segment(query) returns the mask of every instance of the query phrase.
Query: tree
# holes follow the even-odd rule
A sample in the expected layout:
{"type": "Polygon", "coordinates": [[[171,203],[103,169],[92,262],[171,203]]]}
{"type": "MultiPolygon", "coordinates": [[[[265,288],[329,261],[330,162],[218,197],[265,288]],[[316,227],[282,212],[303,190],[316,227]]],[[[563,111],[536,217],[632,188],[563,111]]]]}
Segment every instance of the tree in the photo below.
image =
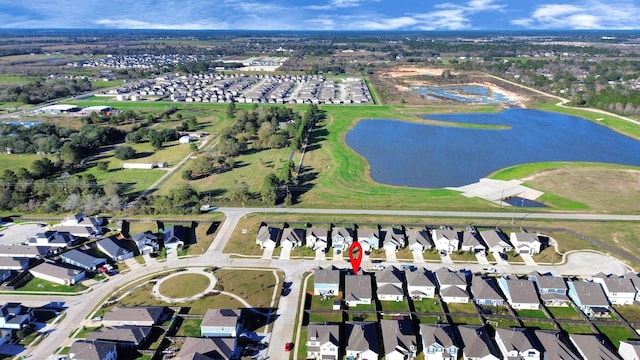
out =
{"type": "Polygon", "coordinates": [[[60,157],[64,164],[64,166],[71,167],[75,166],[80,163],[81,159],[82,159],[81,150],[79,146],[70,142],[66,142],[62,147],[60,157]]]}
{"type": "Polygon", "coordinates": [[[229,118],[235,118],[236,112],[236,106],[235,101],[232,100],[230,104],[228,105],[226,113],[229,118]]]}
{"type": "Polygon", "coordinates": [[[163,143],[163,139],[161,135],[157,132],[159,131],[153,130],[153,129],[148,132],[147,137],[150,143],[156,150],[162,148],[163,143]]]}
{"type": "Polygon", "coordinates": [[[197,157],[193,163],[192,170],[194,171],[191,175],[195,174],[200,177],[204,177],[208,176],[213,173],[214,169],[213,160],[210,156],[202,155],[197,157]]]}
{"type": "Polygon", "coordinates": [[[38,159],[32,162],[31,167],[32,173],[35,178],[41,178],[45,177],[55,171],[55,166],[52,161],[47,158],[41,158],[43,159],[38,159]]]}
{"type": "Polygon", "coordinates": [[[193,170],[187,169],[182,172],[182,179],[187,180],[191,180],[193,170]]]}
{"type": "Polygon", "coordinates": [[[261,194],[263,202],[273,204],[275,203],[277,197],[277,193],[279,185],[279,181],[275,173],[271,173],[266,176],[264,180],[262,189],[261,194]]]}
{"type": "Polygon", "coordinates": [[[124,160],[130,159],[135,157],[136,153],[135,149],[129,146],[124,145],[126,146],[121,146],[117,147],[114,151],[114,155],[117,159],[124,160]]]}
{"type": "Polygon", "coordinates": [[[109,162],[107,161],[99,161],[97,164],[97,169],[101,171],[107,171],[108,169],[109,162]]]}
{"type": "Polygon", "coordinates": [[[198,150],[198,146],[197,143],[193,142],[191,143],[190,144],[190,151],[194,152],[198,150]]]}

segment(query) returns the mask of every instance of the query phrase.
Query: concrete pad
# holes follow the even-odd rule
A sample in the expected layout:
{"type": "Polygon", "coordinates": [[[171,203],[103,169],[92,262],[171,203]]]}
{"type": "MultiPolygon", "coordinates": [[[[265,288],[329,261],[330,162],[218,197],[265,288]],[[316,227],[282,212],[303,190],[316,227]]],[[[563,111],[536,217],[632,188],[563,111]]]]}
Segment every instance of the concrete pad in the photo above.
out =
{"type": "Polygon", "coordinates": [[[485,255],[481,253],[476,253],[478,254],[475,254],[477,260],[479,264],[486,265],[490,264],[485,255]]]}
{"type": "Polygon", "coordinates": [[[272,248],[265,248],[263,252],[262,259],[272,259],[272,257],[274,249],[272,248]]]}
{"type": "Polygon", "coordinates": [[[444,264],[453,264],[453,261],[448,253],[444,256],[441,255],[441,262],[444,264]]]}
{"type": "Polygon", "coordinates": [[[418,250],[413,250],[412,253],[414,259],[414,263],[425,263],[424,257],[422,251],[418,250]]]}
{"type": "Polygon", "coordinates": [[[129,258],[129,259],[124,260],[124,262],[130,270],[131,271],[133,271],[142,267],[142,266],[137,260],[133,258],[129,258]]]}
{"type": "Polygon", "coordinates": [[[493,256],[496,260],[496,264],[499,265],[508,265],[508,262],[502,259],[502,258],[499,252],[492,252],[493,256]]]}
{"type": "Polygon", "coordinates": [[[324,261],[325,259],[325,253],[323,249],[317,249],[315,253],[315,260],[320,261],[320,260],[324,261]]]}
{"type": "Polygon", "coordinates": [[[386,261],[391,262],[395,262],[397,261],[396,250],[394,249],[385,248],[386,261]]]}
{"type": "Polygon", "coordinates": [[[282,260],[289,260],[290,258],[291,250],[290,248],[282,247],[279,259],[282,260]]]}
{"type": "Polygon", "coordinates": [[[332,260],[335,261],[342,261],[344,258],[342,252],[338,253],[333,253],[332,260]]]}
{"type": "MultiPolygon", "coordinates": [[[[530,188],[521,185],[523,181],[517,180],[510,180],[508,181],[489,179],[484,178],[479,180],[479,182],[459,187],[449,187],[448,189],[462,192],[462,195],[466,197],[479,197],[490,201],[499,203],[504,199],[515,197],[521,197],[530,200],[534,200],[541,196],[543,192],[530,188]]],[[[503,205],[510,206],[509,204],[505,204],[503,205]]]]}
{"type": "Polygon", "coordinates": [[[536,266],[537,264],[531,255],[525,254],[520,254],[521,257],[525,264],[529,266],[536,266]]]}

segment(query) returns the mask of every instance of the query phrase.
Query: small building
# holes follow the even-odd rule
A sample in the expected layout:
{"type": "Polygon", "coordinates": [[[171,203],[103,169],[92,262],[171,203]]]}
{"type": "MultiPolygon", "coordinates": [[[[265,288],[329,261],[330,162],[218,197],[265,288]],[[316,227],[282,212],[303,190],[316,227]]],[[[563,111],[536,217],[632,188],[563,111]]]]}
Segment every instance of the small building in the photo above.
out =
{"type": "Polygon", "coordinates": [[[474,275],[472,275],[471,285],[470,289],[475,303],[482,306],[500,306],[504,305],[504,299],[498,290],[494,280],[491,278],[474,275]]]}
{"type": "Polygon", "coordinates": [[[260,246],[261,249],[267,248],[270,249],[274,249],[278,243],[281,232],[281,230],[277,228],[271,227],[266,225],[262,225],[259,230],[256,239],[256,244],[260,246]]]}
{"type": "Polygon", "coordinates": [[[280,242],[280,247],[287,249],[291,249],[302,246],[304,242],[304,230],[297,228],[285,228],[282,233],[282,236],[280,242]]]}
{"type": "Polygon", "coordinates": [[[314,271],[314,295],[329,296],[338,296],[340,289],[340,284],[341,274],[339,270],[334,268],[329,268],[325,269],[319,268],[314,271]]]}
{"type": "Polygon", "coordinates": [[[117,349],[125,349],[127,350],[140,348],[144,346],[149,338],[153,327],[141,326],[118,326],[116,327],[103,327],[97,330],[92,331],[87,334],[85,340],[95,342],[98,341],[116,344],[117,349]]]}
{"type": "Polygon", "coordinates": [[[324,360],[338,360],[340,344],[340,330],[339,325],[319,324],[311,324],[307,326],[307,337],[306,341],[307,351],[307,359],[324,360]]]}
{"type": "Polygon", "coordinates": [[[424,324],[420,324],[419,328],[421,337],[424,357],[425,360],[433,360],[458,359],[459,346],[457,343],[454,333],[453,327],[449,325],[424,324]]]}
{"type": "Polygon", "coordinates": [[[0,258],[0,270],[4,270],[23,271],[27,269],[29,265],[29,260],[30,259],[26,258],[1,257],[0,258]]]}
{"type": "Polygon", "coordinates": [[[116,307],[103,315],[102,322],[102,326],[151,326],[158,325],[163,317],[164,311],[164,307],[150,306],[141,306],[139,307],[116,307]]]}
{"type": "Polygon", "coordinates": [[[332,241],[331,246],[332,244],[334,254],[339,254],[343,252],[348,250],[353,241],[353,230],[350,228],[340,227],[332,229],[332,241]]]}
{"type": "Polygon", "coordinates": [[[409,272],[405,273],[406,278],[407,282],[407,292],[410,297],[415,300],[421,300],[427,298],[435,298],[436,287],[429,272],[423,268],[418,268],[418,271],[409,272]]]}
{"type": "Polygon", "coordinates": [[[70,360],[117,360],[118,356],[116,346],[114,343],[96,341],[76,340],[71,346],[68,353],[70,360]]]}
{"type": "Polygon", "coordinates": [[[189,144],[191,141],[191,136],[189,135],[184,135],[179,138],[179,143],[182,144],[189,144]]]}
{"type": "Polygon", "coordinates": [[[8,329],[17,330],[21,329],[23,325],[28,323],[32,321],[32,313],[31,309],[23,306],[19,303],[6,303],[0,306],[0,329],[8,329]]]}
{"type": "Polygon", "coordinates": [[[411,320],[388,320],[384,319],[380,321],[381,332],[383,341],[383,346],[385,353],[385,359],[390,360],[399,360],[412,359],[416,357],[418,347],[416,334],[414,333],[411,320]]]}
{"type": "Polygon", "coordinates": [[[344,295],[345,301],[348,306],[355,306],[359,304],[371,304],[373,299],[372,282],[370,275],[345,275],[345,291],[344,295]]]}
{"type": "Polygon", "coordinates": [[[459,303],[465,303],[469,301],[469,295],[467,291],[467,281],[464,273],[451,271],[447,268],[442,267],[435,271],[435,276],[438,283],[441,297],[444,302],[459,303]]]}
{"type": "Polygon", "coordinates": [[[150,170],[154,168],[156,166],[152,163],[123,163],[122,168],[125,169],[145,169],[150,170]]]}
{"type": "Polygon", "coordinates": [[[29,271],[34,277],[59,284],[68,286],[77,284],[78,283],[85,278],[85,271],[74,267],[61,265],[48,262],[43,263],[38,265],[29,270],[29,271]]]}
{"type": "Polygon", "coordinates": [[[60,255],[61,260],[65,263],[90,271],[97,271],[98,268],[106,263],[106,260],[103,258],[98,258],[76,249],[72,249],[60,255]]]}
{"type": "Polygon", "coordinates": [[[48,231],[44,232],[37,233],[27,241],[30,246],[46,246],[54,248],[61,248],[68,247],[72,245],[74,241],[74,237],[70,233],[66,232],[54,231],[48,231]]]}
{"type": "Polygon", "coordinates": [[[499,286],[509,303],[513,308],[518,310],[527,309],[537,310],[540,309],[540,303],[534,283],[526,279],[509,278],[508,276],[501,276],[498,281],[499,286]]]}
{"type": "Polygon", "coordinates": [[[201,337],[236,337],[241,331],[242,327],[240,310],[232,309],[208,309],[201,323],[201,337]]]}
{"type": "Polygon", "coordinates": [[[112,260],[116,262],[120,262],[133,257],[134,253],[125,247],[110,238],[105,238],[96,242],[97,248],[110,258],[112,260]]]}
{"type": "Polygon", "coordinates": [[[418,251],[422,252],[432,248],[433,244],[431,240],[429,232],[423,229],[408,229],[406,232],[407,239],[407,243],[411,251],[418,251]]]}
{"type": "Polygon", "coordinates": [[[504,359],[515,359],[538,360],[542,359],[541,355],[543,351],[541,346],[535,337],[532,330],[523,328],[495,328],[495,340],[502,354],[504,359]]]}
{"type": "Polygon", "coordinates": [[[457,251],[460,247],[461,239],[461,235],[459,231],[448,229],[432,229],[432,237],[434,245],[439,251],[450,252],[457,251]]]}
{"type": "Polygon", "coordinates": [[[346,354],[346,359],[378,359],[380,355],[379,352],[379,343],[377,327],[375,323],[369,322],[347,322],[345,325],[345,336],[346,342],[344,346],[346,354]]]}
{"type": "Polygon", "coordinates": [[[311,248],[314,250],[319,250],[326,251],[328,244],[328,231],[323,228],[319,228],[311,227],[306,230],[306,246],[311,248]]]}
{"type": "Polygon", "coordinates": [[[517,253],[520,254],[534,255],[540,253],[542,246],[540,239],[538,234],[531,233],[525,232],[513,232],[510,236],[510,241],[513,245],[517,253]]]}

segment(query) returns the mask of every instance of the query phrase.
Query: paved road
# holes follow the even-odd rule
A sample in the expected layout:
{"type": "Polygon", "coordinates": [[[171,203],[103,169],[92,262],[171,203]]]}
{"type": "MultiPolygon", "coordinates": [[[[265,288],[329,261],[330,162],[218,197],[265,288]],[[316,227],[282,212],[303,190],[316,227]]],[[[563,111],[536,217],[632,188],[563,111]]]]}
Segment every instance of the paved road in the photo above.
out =
{"type": "MultiPolygon", "coordinates": [[[[38,306],[51,301],[64,302],[68,308],[64,319],[54,328],[45,330],[48,334],[35,348],[26,350],[24,354],[36,359],[48,359],[59,347],[70,346],[73,340],[67,337],[73,330],[83,325],[91,325],[91,320],[84,320],[91,312],[97,306],[113,291],[129,284],[139,278],[160,271],[179,267],[198,266],[237,267],[250,268],[274,268],[284,271],[286,280],[293,282],[290,294],[280,299],[270,341],[269,354],[270,358],[278,358],[283,352],[284,344],[293,340],[294,326],[296,311],[302,291],[301,284],[302,275],[316,267],[333,265],[343,269],[350,266],[344,259],[316,260],[298,260],[229,258],[221,252],[241,218],[245,215],[252,212],[321,213],[348,214],[409,215],[454,217],[458,216],[470,218],[485,217],[493,218],[512,217],[511,213],[485,212],[481,213],[465,212],[398,211],[303,209],[271,209],[221,208],[227,217],[220,227],[215,238],[203,256],[180,259],[169,259],[164,262],[153,261],[142,267],[113,277],[108,282],[95,284],[89,293],[77,296],[61,296],[31,297],[27,299],[21,295],[0,295],[0,301],[20,301],[29,306],[38,306]]],[[[577,253],[569,256],[566,264],[555,266],[495,265],[499,273],[525,274],[535,270],[563,275],[591,275],[598,272],[624,274],[628,269],[614,258],[599,254],[589,253],[577,253]]],[[[532,217],[562,219],[601,219],[614,220],[623,219],[640,220],[640,216],[630,216],[582,214],[539,213],[528,215],[532,217]]],[[[487,265],[475,264],[446,264],[451,270],[464,268],[479,272],[487,265]]],[[[443,265],[439,263],[425,263],[424,267],[434,270],[443,265]]],[[[371,269],[373,264],[365,257],[361,266],[365,269],[371,269]]],[[[385,265],[399,265],[399,263],[386,262],[385,265]]]]}

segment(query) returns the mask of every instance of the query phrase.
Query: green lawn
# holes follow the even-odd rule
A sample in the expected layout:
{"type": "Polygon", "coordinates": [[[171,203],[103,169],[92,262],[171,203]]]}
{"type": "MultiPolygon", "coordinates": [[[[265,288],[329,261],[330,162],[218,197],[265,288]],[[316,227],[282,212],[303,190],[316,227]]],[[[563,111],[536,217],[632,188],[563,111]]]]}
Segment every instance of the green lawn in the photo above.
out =
{"type": "Polygon", "coordinates": [[[585,323],[586,324],[563,324],[561,323],[560,325],[563,330],[570,334],[591,334],[594,332],[593,331],[589,325],[585,323]]]}
{"type": "Polygon", "coordinates": [[[451,319],[452,320],[454,324],[463,325],[482,325],[482,321],[478,317],[466,316],[452,316],[451,319]]]}
{"type": "Polygon", "coordinates": [[[410,311],[408,303],[405,301],[380,301],[381,307],[383,312],[388,313],[407,313],[410,311]]]}
{"type": "Polygon", "coordinates": [[[61,285],[34,277],[34,278],[18,289],[16,291],[33,292],[61,292],[70,293],[79,292],[87,289],[87,287],[81,284],[77,284],[72,286],[61,285]]]}
{"type": "Polygon", "coordinates": [[[96,326],[98,327],[84,327],[79,330],[75,333],[74,338],[78,338],[82,339],[86,338],[87,334],[90,332],[101,328],[101,326],[96,326]]]}
{"type": "Polygon", "coordinates": [[[425,299],[417,301],[412,301],[416,312],[423,313],[443,313],[442,307],[440,303],[437,299],[425,299]]]}
{"type": "Polygon", "coordinates": [[[582,319],[581,315],[571,306],[564,307],[547,307],[547,309],[550,313],[555,319],[565,319],[578,320],[582,319]]]}
{"type": "Polygon", "coordinates": [[[338,297],[330,297],[324,300],[322,296],[318,295],[313,295],[315,296],[311,296],[311,305],[310,309],[315,310],[332,310],[333,308],[333,301],[339,299],[338,297]]]}
{"type": "Polygon", "coordinates": [[[453,261],[462,262],[470,262],[477,263],[477,259],[475,255],[471,252],[467,251],[456,251],[449,254],[451,258],[453,261]]]}
{"type": "MultiPolygon", "coordinates": [[[[279,294],[282,285],[281,281],[278,288],[274,288],[276,279],[272,271],[251,270],[231,269],[219,269],[214,272],[214,276],[219,280],[216,286],[222,286],[225,291],[233,293],[241,297],[254,307],[262,308],[270,306],[271,300],[274,293],[279,294]]],[[[274,305],[277,306],[277,301],[274,305]]]]}
{"type": "Polygon", "coordinates": [[[538,328],[544,330],[554,330],[555,326],[553,322],[549,321],[523,321],[524,326],[527,327],[534,328],[538,328]]]}
{"type": "Polygon", "coordinates": [[[430,249],[423,252],[423,257],[425,260],[429,260],[440,261],[441,259],[441,255],[440,257],[439,252],[437,249],[433,248],[434,249],[430,249]]]}
{"type": "Polygon", "coordinates": [[[513,309],[519,317],[530,318],[537,318],[546,319],[547,317],[543,310],[532,310],[528,309],[518,310],[513,309]]]}
{"type": "Polygon", "coordinates": [[[182,319],[182,322],[175,336],[199,337],[201,336],[200,324],[202,323],[202,319],[193,319],[190,318],[186,319],[182,319]]]}
{"type": "Polygon", "coordinates": [[[349,306],[349,310],[358,311],[377,311],[375,303],[371,303],[373,304],[359,304],[355,306],[349,306]]]}
{"type": "Polygon", "coordinates": [[[493,326],[497,326],[499,328],[504,328],[515,327],[519,326],[519,325],[518,321],[514,318],[509,319],[507,318],[495,318],[487,317],[487,323],[493,326]]]}
{"type": "Polygon", "coordinates": [[[162,282],[159,288],[159,291],[162,295],[173,298],[182,298],[192,296],[200,293],[206,289],[210,284],[210,279],[203,274],[189,273],[185,273],[170,278],[162,282]]]}
{"type": "Polygon", "coordinates": [[[309,316],[309,323],[317,323],[332,322],[337,323],[342,322],[343,319],[341,311],[336,313],[310,313],[309,316]]]}
{"type": "Polygon", "coordinates": [[[477,312],[475,305],[472,303],[447,303],[446,306],[448,308],[448,312],[451,313],[457,313],[476,314],[477,312]]]}
{"type": "Polygon", "coordinates": [[[630,332],[626,327],[622,326],[617,326],[603,325],[601,326],[596,326],[601,333],[617,348],[619,347],[621,341],[632,339],[638,339],[638,335],[630,332]]]}
{"type": "Polygon", "coordinates": [[[614,305],[615,310],[626,320],[629,322],[640,322],[640,307],[635,304],[630,305],[614,305]]]}
{"type": "MultiPolygon", "coordinates": [[[[7,169],[16,171],[21,168],[31,169],[31,165],[33,161],[41,159],[46,156],[35,154],[12,154],[0,153],[0,169],[7,169]]],[[[48,156],[49,160],[55,161],[54,156],[48,156]]]]}

